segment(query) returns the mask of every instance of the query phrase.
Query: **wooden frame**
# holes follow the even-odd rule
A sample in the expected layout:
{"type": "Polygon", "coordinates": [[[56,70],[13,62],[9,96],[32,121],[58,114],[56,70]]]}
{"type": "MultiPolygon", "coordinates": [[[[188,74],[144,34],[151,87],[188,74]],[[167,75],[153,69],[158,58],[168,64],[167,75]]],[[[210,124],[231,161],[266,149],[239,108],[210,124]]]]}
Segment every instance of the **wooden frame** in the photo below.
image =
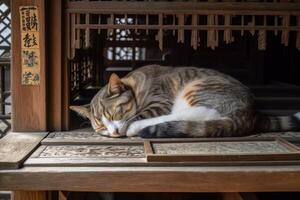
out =
{"type": "Polygon", "coordinates": [[[180,140],[175,142],[166,140],[160,141],[145,141],[144,144],[148,162],[220,162],[224,161],[231,162],[240,161],[238,162],[257,161],[275,161],[296,160],[300,160],[300,148],[282,139],[278,138],[252,139],[239,139],[230,139],[224,140],[220,139],[210,140],[193,140],[188,141],[184,140],[180,140]],[[232,142],[276,142],[281,146],[291,151],[287,153],[264,153],[260,154],[250,153],[235,154],[233,153],[229,154],[217,152],[214,154],[201,154],[201,152],[198,154],[190,153],[192,154],[175,154],[169,153],[163,154],[156,153],[153,145],[162,144],[195,143],[208,143],[211,142],[225,143],[232,142]]]}
{"type": "MultiPolygon", "coordinates": [[[[41,145],[27,160],[24,164],[25,167],[50,167],[48,166],[56,167],[69,166],[76,167],[116,166],[197,166],[243,166],[280,165],[296,165],[300,163],[300,148],[280,138],[224,138],[196,139],[192,138],[184,139],[154,139],[148,140],[138,139],[117,139],[107,138],[99,136],[92,139],[85,138],[79,139],[64,138],[56,139],[55,133],[50,133],[46,138],[41,141],[41,145]],[[270,145],[274,143],[279,146],[274,146],[274,148],[279,148],[278,152],[258,153],[246,153],[240,154],[236,153],[221,155],[217,152],[213,154],[206,155],[201,153],[189,155],[182,154],[174,155],[176,154],[168,155],[156,154],[152,144],[167,144],[196,143],[214,143],[219,142],[222,147],[221,143],[244,142],[250,142],[252,146],[257,142],[270,142],[270,145]],[[115,151],[111,152],[113,148],[115,151]]],[[[268,150],[262,144],[260,151],[268,150]]],[[[64,132],[59,132],[63,136],[64,132]]]]}

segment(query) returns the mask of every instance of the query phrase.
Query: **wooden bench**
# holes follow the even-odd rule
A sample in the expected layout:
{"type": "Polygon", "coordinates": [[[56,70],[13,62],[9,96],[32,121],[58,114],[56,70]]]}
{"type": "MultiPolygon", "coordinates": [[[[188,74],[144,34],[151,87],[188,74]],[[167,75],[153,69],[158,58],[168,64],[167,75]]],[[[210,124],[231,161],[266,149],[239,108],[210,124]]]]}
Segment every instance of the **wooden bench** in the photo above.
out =
{"type": "MultiPolygon", "coordinates": [[[[127,154],[120,153],[121,156],[111,154],[103,156],[98,144],[136,144],[144,141],[140,139],[118,139],[104,138],[93,132],[56,132],[50,133],[39,132],[35,133],[11,133],[0,140],[0,185],[0,190],[6,190],[19,191],[14,193],[14,199],[47,199],[47,191],[76,191],[121,192],[221,192],[226,193],[223,199],[236,199],[237,192],[300,191],[300,162],[296,160],[291,161],[251,162],[234,162],[228,163],[208,162],[186,162],[182,163],[174,162],[162,162],[158,163],[148,162],[146,156],[139,156],[139,148],[127,149],[127,154]]],[[[298,145],[300,138],[296,133],[282,133],[280,136],[298,145]]],[[[110,152],[118,152],[115,148],[110,152]]],[[[250,136],[249,141],[253,140],[250,136]]]]}

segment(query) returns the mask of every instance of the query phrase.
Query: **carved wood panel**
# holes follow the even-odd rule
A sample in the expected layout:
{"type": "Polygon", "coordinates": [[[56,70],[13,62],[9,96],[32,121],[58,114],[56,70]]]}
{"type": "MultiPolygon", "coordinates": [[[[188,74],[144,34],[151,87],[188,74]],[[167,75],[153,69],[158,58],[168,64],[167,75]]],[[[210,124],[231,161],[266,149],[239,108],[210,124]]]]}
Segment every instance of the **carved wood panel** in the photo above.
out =
{"type": "Polygon", "coordinates": [[[145,140],[141,138],[107,138],[93,132],[86,132],[55,132],[51,133],[41,142],[41,146],[35,151],[25,163],[25,166],[122,166],[156,166],[177,165],[181,166],[190,165],[243,165],[247,164],[252,165],[259,165],[264,163],[273,164],[291,164],[300,163],[300,148],[282,139],[272,137],[266,138],[252,138],[248,137],[240,138],[190,138],[182,139],[178,138],[145,140]]]}
{"type": "Polygon", "coordinates": [[[142,145],[122,145],[110,144],[104,145],[63,145],[47,146],[41,151],[39,155],[36,155],[32,157],[47,158],[141,158],[145,157],[144,149],[142,145]]]}

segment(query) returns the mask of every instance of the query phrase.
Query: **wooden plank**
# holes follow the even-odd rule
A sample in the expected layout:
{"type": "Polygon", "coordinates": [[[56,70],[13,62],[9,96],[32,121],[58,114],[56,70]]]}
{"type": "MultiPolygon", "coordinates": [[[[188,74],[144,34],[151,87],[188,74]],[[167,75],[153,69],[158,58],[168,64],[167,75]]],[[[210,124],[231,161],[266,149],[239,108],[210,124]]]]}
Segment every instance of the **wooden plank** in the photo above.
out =
{"type": "Polygon", "coordinates": [[[40,146],[29,158],[24,165],[29,166],[93,166],[101,166],[105,165],[124,166],[146,164],[146,158],[143,143],[136,143],[114,142],[116,143],[108,142],[104,142],[102,143],[94,144],[83,143],[79,144],[45,145],[40,146]]]}
{"type": "Polygon", "coordinates": [[[4,136],[0,141],[0,169],[12,169],[19,168],[22,164],[25,159],[31,154],[39,144],[40,142],[47,134],[46,132],[28,133],[18,133],[12,132],[4,136]]]}
{"type": "Polygon", "coordinates": [[[40,19],[40,46],[45,47],[45,23],[44,0],[21,0],[17,1],[13,1],[12,6],[12,52],[13,52],[11,74],[12,80],[11,82],[12,86],[11,91],[12,89],[12,131],[46,131],[46,91],[45,68],[46,63],[45,60],[45,48],[40,49],[40,85],[32,86],[22,85],[21,82],[22,69],[21,64],[21,44],[20,21],[19,6],[37,6],[39,11],[38,15],[40,19]]]}
{"type": "Polygon", "coordinates": [[[296,160],[300,160],[300,149],[296,146],[282,139],[260,140],[248,140],[243,139],[241,140],[224,141],[220,140],[210,141],[186,141],[184,140],[175,142],[173,141],[151,142],[150,147],[152,147],[152,153],[147,153],[147,161],[150,162],[203,162],[238,161],[238,162],[245,161],[273,161],[296,160]]]}
{"type": "Polygon", "coordinates": [[[181,167],[113,167],[115,166],[104,167],[27,167],[17,170],[0,170],[0,190],[55,190],[76,191],[121,192],[250,192],[293,191],[299,191],[300,185],[300,165],[296,166],[285,166],[240,166],[234,167],[230,166],[221,166],[215,167],[211,166],[203,167],[199,166],[181,167]]]}
{"type": "MultiPolygon", "coordinates": [[[[91,144],[96,143],[107,141],[116,142],[143,142],[145,139],[137,137],[127,138],[111,138],[103,136],[90,130],[81,130],[77,131],[63,131],[51,132],[41,143],[45,145],[58,144],[63,144],[67,143],[72,144],[76,144],[84,142],[91,144]]],[[[224,138],[186,138],[183,140],[188,141],[232,141],[236,140],[241,141],[246,141],[257,140],[259,137],[259,140],[274,140],[271,138],[280,137],[289,141],[300,141],[300,132],[279,132],[277,133],[266,133],[253,135],[244,137],[224,138]]],[[[173,142],[178,141],[182,141],[182,138],[175,138],[161,139],[157,138],[157,139],[154,138],[150,141],[168,141],[173,142]]]]}
{"type": "MultiPolygon", "coordinates": [[[[67,135],[56,134],[64,132],[58,132],[49,134],[48,138],[44,139],[41,146],[28,158],[24,164],[25,167],[30,166],[41,166],[45,167],[62,166],[76,166],[80,167],[95,166],[183,166],[230,166],[237,165],[241,166],[250,165],[254,165],[258,166],[265,165],[296,165],[300,164],[299,148],[289,143],[282,143],[280,147],[287,151],[282,154],[267,154],[270,152],[263,152],[249,155],[245,154],[224,155],[217,152],[213,155],[156,155],[152,149],[151,142],[155,144],[160,143],[173,143],[180,146],[185,143],[214,142],[230,142],[235,141],[237,145],[240,142],[274,142],[274,138],[227,138],[215,139],[211,138],[207,139],[154,139],[150,141],[138,138],[136,139],[127,139],[111,138],[101,139],[92,133],[86,137],[96,137],[93,139],[69,139],[67,135]],[[154,162],[147,162],[146,155],[149,161],[156,161],[154,162]],[[51,140],[56,137],[57,139],[51,140]]],[[[82,137],[85,136],[81,134],[76,137],[82,137]]],[[[180,148],[177,149],[180,153],[180,148]]]]}
{"type": "Polygon", "coordinates": [[[266,3],[258,2],[260,3],[250,2],[220,2],[216,3],[208,2],[125,2],[116,2],[96,1],[87,3],[85,2],[76,2],[72,1],[67,3],[67,12],[72,13],[96,13],[107,14],[112,13],[116,14],[117,13],[144,14],[157,14],[161,13],[168,14],[223,14],[260,15],[279,15],[285,12],[292,15],[297,15],[300,11],[300,3],[266,3]]]}
{"type": "Polygon", "coordinates": [[[12,195],[11,199],[14,200],[49,200],[48,195],[47,197],[47,192],[41,191],[16,191],[12,193],[12,195]]]}

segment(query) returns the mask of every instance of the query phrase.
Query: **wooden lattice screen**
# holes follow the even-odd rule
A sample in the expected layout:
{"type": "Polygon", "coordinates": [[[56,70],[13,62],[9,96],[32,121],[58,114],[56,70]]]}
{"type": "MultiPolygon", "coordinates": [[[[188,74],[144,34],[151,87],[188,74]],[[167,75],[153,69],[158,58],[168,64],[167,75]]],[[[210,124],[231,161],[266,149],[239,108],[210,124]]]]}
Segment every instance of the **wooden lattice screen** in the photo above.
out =
{"type": "MultiPolygon", "coordinates": [[[[4,2],[0,2],[0,23],[1,21],[0,28],[0,57],[4,58],[4,54],[10,53],[9,52],[11,44],[11,23],[10,10],[8,6],[9,5],[4,2]]],[[[6,56],[7,58],[7,55],[6,56]]]]}
{"type": "Polygon", "coordinates": [[[289,36],[291,32],[297,32],[296,40],[292,43],[300,50],[300,3],[296,1],[264,2],[220,2],[172,1],[168,2],[158,1],[91,1],[84,0],[80,1],[69,1],[67,4],[67,9],[69,24],[69,34],[70,38],[69,53],[69,58],[73,58],[75,54],[75,49],[89,47],[91,42],[90,38],[93,31],[106,31],[108,38],[117,30],[123,29],[133,30],[138,33],[155,33],[160,49],[163,49],[164,39],[164,35],[171,33],[177,37],[177,41],[182,43],[186,42],[186,30],[190,31],[190,45],[197,50],[201,40],[206,40],[206,46],[214,49],[218,47],[220,38],[229,43],[234,42],[233,32],[238,32],[242,35],[247,31],[258,37],[258,49],[265,50],[267,43],[267,32],[271,32],[276,35],[280,33],[282,44],[286,46],[290,44],[289,36]],[[206,32],[206,36],[201,38],[199,32],[206,32]]]}
{"type": "Polygon", "coordinates": [[[265,1],[254,0],[242,1],[226,0],[220,1],[204,0],[182,1],[184,0],[168,1],[131,1],[69,0],[66,4],[68,50],[67,55],[70,60],[71,82],[71,93],[76,94],[83,88],[96,79],[96,71],[95,60],[99,59],[99,55],[93,58],[92,54],[81,54],[85,49],[91,51],[97,47],[97,35],[99,35],[114,46],[106,46],[107,62],[112,62],[115,67],[118,60],[124,62],[131,62],[144,53],[138,47],[133,45],[145,43],[147,39],[153,38],[151,46],[156,45],[159,49],[164,50],[168,46],[167,38],[171,36],[179,43],[183,43],[190,46],[196,50],[200,47],[207,47],[213,49],[222,44],[228,44],[234,42],[237,36],[250,35],[257,39],[257,48],[264,51],[267,47],[267,38],[273,34],[281,38],[281,43],[286,46],[290,45],[295,47],[300,50],[300,3],[298,0],[290,1],[283,0],[265,1]],[[79,73],[84,71],[89,73],[79,73]]]}
{"type": "Polygon", "coordinates": [[[11,14],[9,2],[8,0],[0,2],[0,138],[6,133],[10,130],[11,126],[10,119],[11,118],[10,113],[11,108],[10,97],[10,59],[11,37],[11,14]]]}

